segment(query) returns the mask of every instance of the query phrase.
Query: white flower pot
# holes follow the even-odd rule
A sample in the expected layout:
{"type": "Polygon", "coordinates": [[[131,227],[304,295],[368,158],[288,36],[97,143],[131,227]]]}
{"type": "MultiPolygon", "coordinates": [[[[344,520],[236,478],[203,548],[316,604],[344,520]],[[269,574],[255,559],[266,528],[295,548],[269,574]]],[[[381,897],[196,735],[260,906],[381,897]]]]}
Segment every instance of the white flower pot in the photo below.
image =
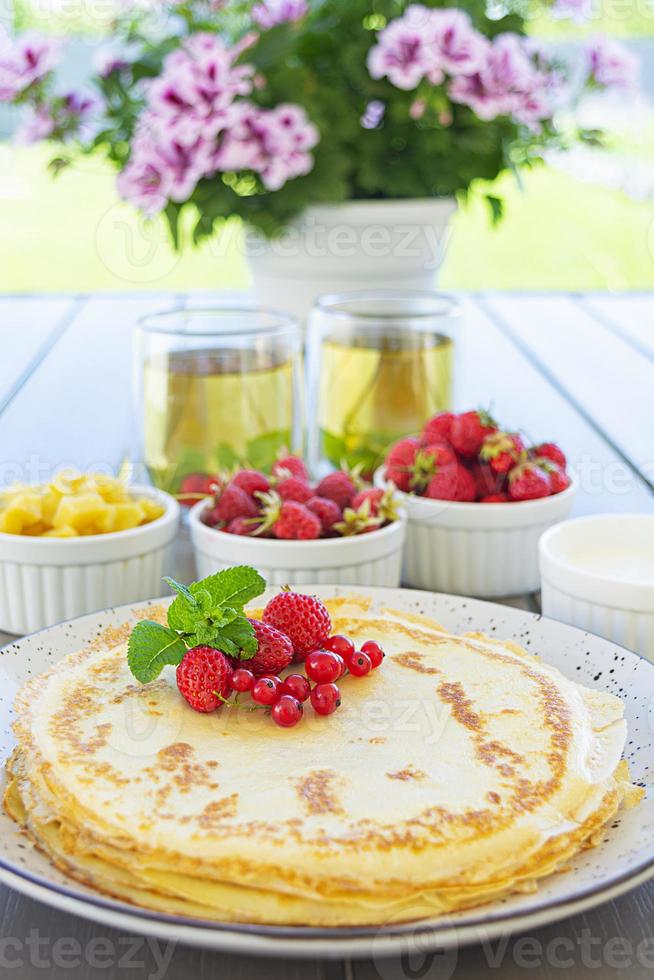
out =
{"type": "Polygon", "coordinates": [[[190,510],[189,523],[198,576],[202,578],[227,567],[244,564],[256,568],[270,585],[298,585],[311,583],[345,585],[399,587],[400,581],[406,526],[406,517],[402,512],[399,519],[383,528],[360,535],[311,541],[287,541],[235,535],[207,526],[201,519],[207,507],[206,501],[201,501],[190,510]]]}
{"type": "Polygon", "coordinates": [[[447,242],[449,221],[456,209],[455,198],[435,198],[380,201],[354,201],[342,204],[311,207],[287,229],[281,238],[269,242],[253,230],[246,235],[246,249],[258,302],[267,308],[286,310],[304,321],[318,295],[330,293],[366,289],[431,290],[434,286],[437,272],[442,262],[447,242]]]}

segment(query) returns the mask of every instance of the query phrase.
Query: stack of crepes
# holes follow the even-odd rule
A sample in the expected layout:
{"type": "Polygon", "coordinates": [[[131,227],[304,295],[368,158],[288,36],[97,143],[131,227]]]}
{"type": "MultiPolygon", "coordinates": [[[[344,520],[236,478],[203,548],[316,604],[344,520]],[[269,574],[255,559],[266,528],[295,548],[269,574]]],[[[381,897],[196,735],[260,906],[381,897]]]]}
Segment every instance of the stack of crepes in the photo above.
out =
{"type": "Polygon", "coordinates": [[[517,646],[476,634],[453,636],[428,619],[373,607],[364,597],[328,601],[335,629],[357,640],[377,639],[388,652],[382,667],[366,678],[341,680],[342,707],[327,719],[308,712],[298,729],[279,729],[260,713],[224,708],[211,715],[194,714],[176,690],[173,670],[145,687],[134,682],[126,663],[127,628],[108,634],[29,683],[17,697],[17,746],[10,764],[6,808],[58,867],[99,891],[154,910],[221,921],[318,926],[380,925],[441,915],[534,888],[536,880],[564,866],[574,854],[594,843],[621,805],[639,798],[621,758],[626,732],[619,699],[580,687],[517,646]]]}

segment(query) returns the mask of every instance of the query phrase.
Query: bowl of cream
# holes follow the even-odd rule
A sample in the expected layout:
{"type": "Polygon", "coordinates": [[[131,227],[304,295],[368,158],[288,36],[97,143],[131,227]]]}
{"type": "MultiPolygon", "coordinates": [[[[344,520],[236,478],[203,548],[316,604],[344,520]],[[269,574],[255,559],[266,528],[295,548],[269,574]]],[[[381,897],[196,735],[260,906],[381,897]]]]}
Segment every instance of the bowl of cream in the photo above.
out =
{"type": "Polygon", "coordinates": [[[539,539],[539,552],[543,614],[547,616],[610,639],[654,661],[654,514],[608,514],[590,516],[565,521],[550,528],[539,539]]]}

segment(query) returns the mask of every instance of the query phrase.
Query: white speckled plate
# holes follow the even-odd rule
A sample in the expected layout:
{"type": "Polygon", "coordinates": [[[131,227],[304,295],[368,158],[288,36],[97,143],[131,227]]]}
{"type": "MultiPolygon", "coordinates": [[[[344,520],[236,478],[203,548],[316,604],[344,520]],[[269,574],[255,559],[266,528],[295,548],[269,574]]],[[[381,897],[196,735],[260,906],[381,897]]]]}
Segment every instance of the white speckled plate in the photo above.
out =
{"type": "MultiPolygon", "coordinates": [[[[149,912],[105,897],[67,878],[31,847],[8,816],[0,814],[0,879],[23,893],[61,909],[118,928],[215,949],[283,956],[384,956],[416,949],[438,948],[446,950],[481,939],[487,940],[512,930],[534,928],[605,902],[654,876],[654,664],[593,635],[520,610],[481,601],[424,592],[375,588],[366,590],[378,602],[413,612],[425,612],[456,633],[477,629],[499,638],[510,638],[547,660],[575,681],[619,695],[624,701],[629,730],[626,752],[634,780],[647,787],[647,798],[632,810],[624,812],[607,831],[604,842],[576,858],[570,870],[544,880],[536,893],[517,896],[441,919],[377,929],[340,929],[326,930],[214,924],[149,912]]],[[[20,640],[0,651],[0,757],[5,758],[12,749],[11,705],[19,685],[109,627],[137,619],[145,606],[141,603],[86,616],[20,640]]],[[[324,596],[346,593],[352,589],[309,585],[305,590],[324,596]]]]}

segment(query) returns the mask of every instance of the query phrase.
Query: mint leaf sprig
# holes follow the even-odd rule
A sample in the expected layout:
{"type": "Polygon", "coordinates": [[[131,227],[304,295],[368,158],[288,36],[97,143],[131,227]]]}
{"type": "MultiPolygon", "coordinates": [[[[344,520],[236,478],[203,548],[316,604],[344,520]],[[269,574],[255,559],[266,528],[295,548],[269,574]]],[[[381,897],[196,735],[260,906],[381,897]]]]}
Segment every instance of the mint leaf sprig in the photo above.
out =
{"type": "Polygon", "coordinates": [[[187,650],[198,645],[213,646],[227,654],[245,660],[252,658],[259,647],[253,628],[244,613],[244,606],[262,593],[267,585],[256,569],[246,566],[236,566],[221,571],[188,586],[167,577],[163,580],[178,594],[169,607],[167,615],[168,626],[148,620],[137,623],[130,636],[128,644],[128,664],[134,677],[144,684],[155,680],[166,665],[178,666],[187,650]]]}

